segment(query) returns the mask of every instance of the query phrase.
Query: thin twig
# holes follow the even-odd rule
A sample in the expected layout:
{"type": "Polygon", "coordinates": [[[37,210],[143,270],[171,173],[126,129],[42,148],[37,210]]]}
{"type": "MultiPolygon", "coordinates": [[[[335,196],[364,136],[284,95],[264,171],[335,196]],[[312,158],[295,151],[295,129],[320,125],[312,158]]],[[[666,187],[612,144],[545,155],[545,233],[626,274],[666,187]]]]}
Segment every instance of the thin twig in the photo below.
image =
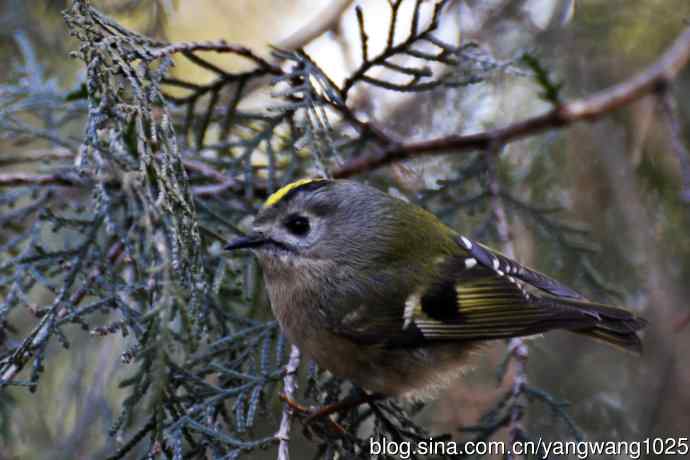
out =
{"type": "MultiPolygon", "coordinates": [[[[289,439],[292,417],[292,409],[286,401],[283,407],[282,416],[279,429],[275,436],[279,443],[278,448],[278,460],[289,460],[289,439]]],[[[300,362],[300,352],[298,348],[293,345],[290,354],[285,373],[283,393],[288,400],[293,400],[297,385],[296,375],[300,362]]]]}
{"type": "Polygon", "coordinates": [[[33,174],[17,172],[17,173],[0,174],[0,186],[16,186],[39,185],[51,185],[74,186],[80,185],[78,181],[71,179],[65,175],[57,174],[33,174]]]}
{"type": "Polygon", "coordinates": [[[584,120],[593,121],[598,119],[645,96],[667,86],[687,64],[690,59],[690,26],[688,26],[660,58],[644,70],[629,79],[584,98],[564,103],[544,114],[511,124],[507,126],[469,135],[452,135],[425,141],[409,143],[391,143],[388,147],[353,159],[334,172],[333,177],[350,177],[395,162],[415,157],[447,153],[459,153],[477,150],[485,150],[496,144],[501,145],[551,129],[563,127],[584,120]]]}
{"type": "MultiPolygon", "coordinates": [[[[231,176],[222,173],[203,161],[191,159],[184,159],[183,164],[188,171],[193,171],[214,181],[216,183],[193,186],[191,190],[194,195],[203,196],[216,195],[230,189],[235,190],[244,190],[245,184],[231,176]]],[[[0,174],[0,187],[39,186],[54,186],[81,187],[88,186],[90,182],[79,179],[75,176],[57,173],[49,174],[35,174],[18,172],[14,173],[0,174]]],[[[59,150],[54,153],[47,150],[31,157],[29,161],[40,161],[57,159],[68,160],[75,156],[59,150]]],[[[266,186],[258,183],[254,187],[261,195],[265,194],[266,186]]]]}
{"type": "Polygon", "coordinates": [[[316,19],[301,28],[283,40],[275,44],[275,48],[292,51],[303,48],[307,44],[319,37],[324,33],[337,27],[338,22],[344,13],[354,1],[352,0],[338,0],[333,1],[318,14],[316,19]]]}
{"type": "Polygon", "coordinates": [[[185,42],[167,45],[158,49],[149,51],[149,56],[154,59],[163,57],[182,52],[188,53],[196,51],[210,51],[222,53],[230,53],[239,55],[253,62],[259,67],[267,71],[272,74],[278,75],[282,74],[281,69],[255,54],[253,51],[243,46],[231,44],[222,39],[217,41],[193,42],[185,42]]]}
{"type": "MultiPolygon", "coordinates": [[[[7,368],[0,378],[0,387],[6,385],[12,381],[23,368],[31,355],[34,339],[32,342],[32,347],[20,352],[13,357],[13,363],[7,368]]],[[[90,274],[87,282],[70,297],[68,304],[73,309],[81,302],[88,293],[88,289],[93,283],[97,279],[102,276],[102,267],[96,267],[90,274]]],[[[107,254],[107,260],[109,265],[113,267],[123,253],[124,246],[121,242],[117,242],[112,245],[107,254]]],[[[64,318],[70,312],[70,308],[63,306],[57,313],[56,318],[64,318]]],[[[41,328],[45,326],[41,325],[41,328]]]]}
{"type": "Polygon", "coordinates": [[[363,62],[367,62],[369,60],[368,53],[368,36],[366,32],[364,18],[363,13],[363,9],[359,6],[355,9],[359,27],[361,48],[362,60],[363,62]]]}
{"type": "MultiPolygon", "coordinates": [[[[422,30],[418,32],[411,32],[409,36],[404,40],[396,45],[392,45],[391,37],[389,37],[388,44],[380,53],[372,57],[369,56],[367,43],[369,38],[365,32],[363,11],[360,7],[356,9],[360,32],[360,40],[362,47],[362,61],[360,65],[344,82],[340,91],[341,99],[346,100],[349,92],[357,83],[364,80],[363,78],[369,70],[377,66],[382,65],[389,59],[402,53],[407,53],[412,45],[421,39],[426,37],[437,28],[440,15],[442,9],[448,0],[440,0],[435,4],[432,17],[428,25],[422,30]]],[[[397,14],[393,13],[391,20],[395,22],[397,14]]]]}
{"type": "Polygon", "coordinates": [[[522,423],[523,413],[523,406],[521,399],[528,381],[527,376],[527,370],[528,350],[527,346],[522,338],[517,337],[510,339],[508,345],[508,349],[514,368],[514,376],[510,392],[513,399],[513,407],[510,409],[509,442],[511,446],[515,443],[523,439],[525,430],[522,423]]]}
{"type": "Polygon", "coordinates": [[[18,154],[6,155],[7,156],[0,155],[0,166],[4,166],[16,164],[38,162],[51,161],[72,160],[74,157],[73,153],[68,149],[60,147],[57,147],[53,149],[36,149],[22,152],[18,154]]]}

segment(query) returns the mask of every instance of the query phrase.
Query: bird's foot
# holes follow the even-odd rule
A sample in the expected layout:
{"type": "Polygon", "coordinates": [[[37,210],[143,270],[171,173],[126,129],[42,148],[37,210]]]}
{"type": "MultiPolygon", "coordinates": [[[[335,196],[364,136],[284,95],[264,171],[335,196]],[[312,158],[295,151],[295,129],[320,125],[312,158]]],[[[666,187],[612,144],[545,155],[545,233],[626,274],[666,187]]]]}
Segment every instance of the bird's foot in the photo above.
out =
{"type": "Polygon", "coordinates": [[[318,421],[327,421],[331,428],[340,433],[345,433],[345,429],[337,422],[330,417],[332,414],[353,409],[365,403],[371,403],[383,399],[385,395],[377,394],[369,394],[362,392],[361,393],[347,397],[337,402],[319,407],[315,409],[311,409],[304,406],[282,394],[281,397],[293,411],[303,416],[303,424],[308,427],[318,421]]]}
{"type": "Polygon", "coordinates": [[[306,429],[318,419],[323,420],[333,432],[341,434],[345,433],[345,429],[338,423],[330,418],[319,415],[320,409],[311,409],[295,401],[281,392],[280,397],[290,408],[293,412],[302,418],[302,422],[306,429]]]}

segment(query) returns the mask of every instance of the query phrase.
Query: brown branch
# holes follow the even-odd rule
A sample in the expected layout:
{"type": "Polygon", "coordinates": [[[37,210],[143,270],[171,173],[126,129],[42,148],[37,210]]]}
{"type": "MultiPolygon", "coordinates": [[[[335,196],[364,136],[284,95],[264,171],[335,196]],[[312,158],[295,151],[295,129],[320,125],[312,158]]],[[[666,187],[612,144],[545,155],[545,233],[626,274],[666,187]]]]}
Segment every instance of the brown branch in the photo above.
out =
{"type": "MultiPolygon", "coordinates": [[[[253,51],[243,46],[230,44],[221,39],[217,41],[195,42],[185,42],[167,45],[156,50],[149,51],[148,57],[155,59],[178,53],[191,53],[197,51],[209,51],[221,53],[232,53],[243,57],[253,62],[260,68],[272,74],[277,75],[283,74],[281,69],[255,54],[253,51]]],[[[222,69],[215,68],[214,71],[225,73],[222,69]]]]}
{"type": "MultiPolygon", "coordinates": [[[[181,81],[177,78],[164,78],[164,83],[177,86],[186,87],[195,93],[185,97],[165,96],[170,100],[179,105],[190,103],[194,99],[207,92],[217,90],[232,82],[243,85],[245,96],[264,86],[269,81],[268,77],[283,74],[280,66],[282,59],[273,56],[267,61],[243,46],[227,44],[224,40],[217,42],[193,43],[183,43],[166,46],[157,51],[158,57],[182,51],[186,57],[220,76],[209,85],[200,85],[190,82],[181,81]],[[258,68],[251,71],[239,73],[229,73],[217,66],[194,55],[192,51],[213,51],[221,53],[233,53],[251,60],[257,64],[258,68]]],[[[329,30],[336,29],[340,18],[344,12],[351,4],[353,0],[337,0],[321,12],[316,19],[283,40],[273,45],[276,48],[289,51],[299,50],[329,30]]]]}
{"type": "Polygon", "coordinates": [[[303,48],[307,44],[319,37],[328,31],[336,28],[341,17],[353,2],[353,0],[338,0],[332,2],[319,13],[316,19],[301,28],[289,36],[274,45],[277,48],[291,51],[303,48]]]}
{"type": "Polygon", "coordinates": [[[182,161],[185,167],[189,171],[195,171],[203,175],[213,179],[219,183],[224,183],[228,181],[229,177],[212,167],[208,164],[198,160],[188,159],[183,159],[182,161]]]}
{"type": "MultiPolygon", "coordinates": [[[[421,31],[412,30],[410,34],[406,39],[394,46],[389,42],[385,49],[375,56],[371,57],[368,56],[368,36],[364,28],[364,18],[362,8],[356,8],[357,18],[360,31],[360,40],[362,47],[362,61],[360,65],[351,75],[346,78],[340,91],[340,96],[342,100],[346,100],[349,92],[359,81],[364,81],[363,77],[373,68],[377,66],[382,65],[391,58],[402,53],[409,53],[410,47],[415,43],[424,38],[429,37],[431,32],[435,31],[438,27],[441,11],[448,0],[439,0],[434,6],[432,17],[428,25],[421,31]]],[[[391,20],[395,21],[395,14],[392,14],[391,20]]],[[[414,8],[419,8],[419,1],[414,8]]],[[[436,60],[437,56],[432,57],[436,60]]]]}
{"type": "MultiPolygon", "coordinates": [[[[183,159],[182,161],[186,169],[202,175],[213,181],[213,183],[195,186],[191,188],[192,194],[199,196],[205,196],[216,195],[230,189],[237,191],[244,190],[245,183],[219,171],[202,161],[190,159],[183,159]]],[[[79,180],[68,175],[56,173],[52,174],[35,174],[18,172],[14,173],[0,174],[0,187],[12,187],[41,185],[42,186],[53,186],[84,187],[90,185],[90,181],[79,180]]],[[[47,151],[33,157],[29,161],[40,161],[52,159],[68,160],[75,155],[62,152],[54,153],[47,151]]],[[[265,195],[267,191],[266,184],[259,181],[254,187],[259,196],[265,195]]]]}
{"type": "Polygon", "coordinates": [[[660,58],[641,72],[627,80],[598,92],[588,97],[565,103],[545,113],[507,126],[469,135],[453,135],[425,141],[410,143],[392,143],[376,152],[353,159],[333,173],[333,177],[348,177],[389,164],[414,157],[447,153],[458,153],[477,150],[487,150],[493,145],[501,145],[554,128],[560,128],[581,121],[594,121],[650,93],[666,88],[687,64],[690,59],[690,25],[678,37],[660,58]]]}
{"type": "Polygon", "coordinates": [[[57,147],[53,149],[37,149],[21,152],[17,154],[13,153],[5,156],[0,155],[0,167],[12,165],[16,164],[49,161],[73,160],[74,156],[73,154],[69,149],[62,147],[57,147]]]}

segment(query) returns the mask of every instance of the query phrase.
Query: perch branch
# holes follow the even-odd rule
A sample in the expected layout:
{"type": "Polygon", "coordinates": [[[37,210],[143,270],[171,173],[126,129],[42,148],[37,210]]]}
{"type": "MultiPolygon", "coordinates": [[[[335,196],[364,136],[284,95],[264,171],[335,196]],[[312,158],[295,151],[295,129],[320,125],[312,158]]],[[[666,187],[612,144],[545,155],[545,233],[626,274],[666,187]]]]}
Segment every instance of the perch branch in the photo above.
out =
{"type": "MultiPolygon", "coordinates": [[[[289,439],[292,416],[292,409],[287,402],[284,405],[279,429],[275,436],[279,443],[278,448],[278,460],[289,460],[289,439]]],[[[300,362],[300,352],[298,348],[293,345],[290,354],[285,373],[283,394],[290,400],[293,400],[297,385],[296,375],[300,362]]]]}
{"type": "Polygon", "coordinates": [[[551,129],[563,127],[584,120],[593,121],[646,95],[666,88],[686,65],[690,59],[690,26],[688,26],[658,60],[636,75],[620,83],[595,93],[587,97],[564,103],[543,114],[514,123],[507,126],[469,135],[453,135],[414,143],[398,143],[392,142],[374,153],[355,158],[334,172],[334,177],[348,177],[395,162],[415,157],[453,152],[458,153],[480,149],[485,150],[496,144],[504,144],[551,129]]]}

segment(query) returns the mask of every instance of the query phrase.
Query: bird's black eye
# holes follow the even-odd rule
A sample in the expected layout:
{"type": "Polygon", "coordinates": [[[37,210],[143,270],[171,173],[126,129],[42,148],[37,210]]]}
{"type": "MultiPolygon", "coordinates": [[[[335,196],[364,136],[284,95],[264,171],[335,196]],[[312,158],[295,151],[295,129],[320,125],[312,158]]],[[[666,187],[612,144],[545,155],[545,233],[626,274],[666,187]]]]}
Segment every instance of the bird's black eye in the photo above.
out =
{"type": "Polygon", "coordinates": [[[297,214],[293,214],[288,216],[284,224],[288,231],[294,235],[299,236],[304,236],[308,233],[310,229],[310,225],[309,220],[305,217],[297,214]]]}

